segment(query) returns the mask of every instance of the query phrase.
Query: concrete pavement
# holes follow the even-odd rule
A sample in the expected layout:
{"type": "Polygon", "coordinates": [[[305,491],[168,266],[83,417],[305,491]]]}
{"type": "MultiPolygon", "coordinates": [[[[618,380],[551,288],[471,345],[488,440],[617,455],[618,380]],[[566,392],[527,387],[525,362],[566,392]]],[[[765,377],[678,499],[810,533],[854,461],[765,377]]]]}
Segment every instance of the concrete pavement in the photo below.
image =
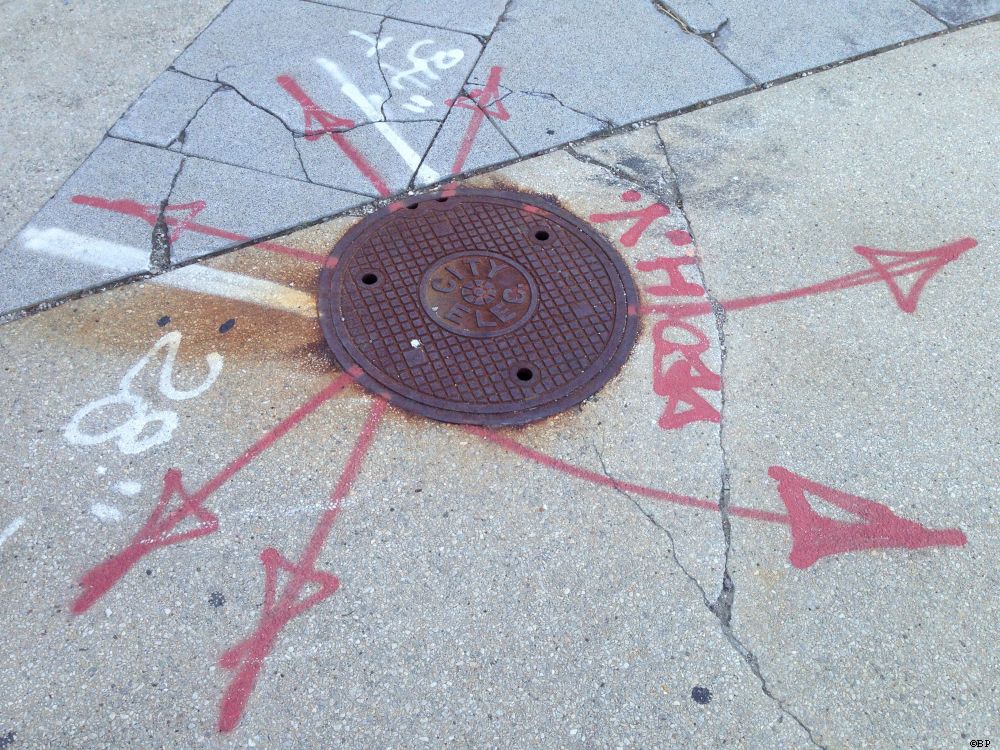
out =
{"type": "MultiPolygon", "coordinates": [[[[212,127],[200,132],[198,154],[109,137],[21,240],[32,252],[124,275],[141,271],[147,246],[160,274],[0,326],[6,449],[0,452],[0,570],[3,576],[0,747],[522,747],[955,748],[998,736],[995,569],[998,400],[994,374],[1000,191],[997,187],[1000,25],[990,21],[607,137],[575,143],[460,180],[465,185],[539,193],[593,224],[620,251],[642,292],[642,332],[620,375],[580,406],[527,428],[477,431],[408,416],[357,387],[333,363],[316,319],[315,298],[322,259],[359,217],[346,215],[254,244],[250,235],[313,219],[326,199],[361,208],[371,196],[211,158],[212,127]],[[170,270],[173,263],[248,241],[251,246],[170,270]],[[206,184],[216,185],[221,203],[198,204],[206,184]],[[254,200],[289,201],[269,215],[254,200]]],[[[245,62],[227,71],[225,44],[205,41],[167,80],[188,92],[225,70],[213,123],[252,84],[245,62]]],[[[493,100],[469,90],[481,142],[511,145],[493,100]]],[[[270,127],[305,146],[307,126],[275,95],[270,127]]],[[[449,33],[477,47],[487,15],[449,33]]],[[[403,38],[413,20],[387,8],[398,24],[388,36],[403,38]]],[[[117,127],[141,128],[141,101],[117,127]]]]}

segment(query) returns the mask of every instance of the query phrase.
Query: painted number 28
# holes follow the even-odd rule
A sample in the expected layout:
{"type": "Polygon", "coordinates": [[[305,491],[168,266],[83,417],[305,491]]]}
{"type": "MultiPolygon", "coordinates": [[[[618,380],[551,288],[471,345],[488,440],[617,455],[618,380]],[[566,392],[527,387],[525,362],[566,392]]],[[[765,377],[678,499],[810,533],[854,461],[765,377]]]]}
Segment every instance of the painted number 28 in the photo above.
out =
{"type": "Polygon", "coordinates": [[[158,389],[163,396],[173,401],[187,400],[201,395],[211,387],[222,371],[223,357],[214,351],[205,356],[209,371],[203,382],[193,388],[181,391],[173,385],[173,369],[182,337],[181,332],[173,331],[165,335],[140,359],[128,371],[120,381],[117,392],[88,403],[77,412],[64,429],[64,436],[70,444],[84,446],[100,444],[115,439],[117,447],[124,454],[135,455],[170,440],[178,422],[178,416],[173,410],[154,410],[145,398],[132,392],[131,388],[134,381],[160,350],[167,349],[159,374],[158,389]],[[131,413],[125,421],[111,429],[96,433],[87,432],[82,426],[88,417],[102,410],[116,407],[127,407],[131,413]]]}

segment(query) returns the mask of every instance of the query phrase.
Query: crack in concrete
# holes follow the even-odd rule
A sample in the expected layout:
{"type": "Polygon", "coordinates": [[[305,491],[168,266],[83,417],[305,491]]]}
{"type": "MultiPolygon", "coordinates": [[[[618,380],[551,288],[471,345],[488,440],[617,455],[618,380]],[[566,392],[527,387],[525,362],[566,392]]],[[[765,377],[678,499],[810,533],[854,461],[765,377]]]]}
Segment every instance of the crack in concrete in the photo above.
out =
{"type": "Polygon", "coordinates": [[[385,107],[391,100],[395,93],[392,89],[385,74],[381,57],[381,53],[380,44],[386,19],[384,15],[380,21],[376,37],[375,48],[375,56],[377,67],[386,89],[386,96],[380,104],[380,112],[382,121],[387,123],[387,118],[385,112],[385,107]]]}
{"type": "MultiPolygon", "coordinates": [[[[189,159],[196,159],[217,164],[230,166],[275,178],[317,186],[355,195],[373,200],[377,197],[374,193],[363,193],[349,188],[317,182],[283,174],[277,174],[255,167],[224,160],[216,157],[210,157],[184,152],[172,152],[178,153],[189,159]]],[[[108,138],[155,148],[164,148],[153,143],[123,137],[119,135],[107,135],[108,138]]]]}
{"type": "Polygon", "coordinates": [[[656,197],[662,200],[664,196],[659,186],[655,187],[641,180],[638,176],[627,173],[615,164],[609,164],[589,155],[577,151],[573,144],[568,144],[560,148],[573,158],[582,163],[597,167],[609,173],[619,180],[647,192],[653,193],[656,197]]]}
{"type": "Polygon", "coordinates": [[[182,156],[177,169],[173,176],[165,198],[160,205],[157,218],[152,229],[149,268],[154,274],[170,269],[171,265],[171,248],[170,231],[166,221],[166,211],[177,183],[186,163],[186,158],[182,156]]]}
{"type": "MultiPolygon", "coordinates": [[[[709,612],[716,618],[726,639],[746,663],[760,683],[762,692],[786,715],[804,731],[813,745],[822,750],[827,750],[816,738],[813,732],[781,699],[776,696],[763,673],[756,655],[737,637],[732,628],[732,618],[736,589],[730,570],[731,540],[731,520],[729,512],[731,482],[728,455],[724,437],[726,418],[725,370],[727,351],[724,327],[725,311],[707,283],[700,257],[696,255],[695,267],[706,297],[712,307],[720,350],[720,376],[722,380],[719,435],[718,442],[721,460],[720,475],[719,508],[724,544],[723,571],[720,592],[713,601],[701,584],[682,564],[676,553],[676,545],[672,533],[643,507],[640,501],[622,488],[615,477],[608,472],[604,457],[595,440],[591,442],[604,474],[618,493],[629,500],[650,523],[665,534],[669,540],[671,557],[678,568],[696,588],[709,612]]],[[[690,235],[695,238],[690,221],[686,213],[677,173],[669,157],[668,149],[658,128],[654,128],[669,175],[669,181],[658,175],[654,184],[625,172],[615,164],[608,164],[594,157],[578,153],[571,143],[562,149],[580,162],[599,167],[623,182],[636,187],[676,206],[687,226],[690,235]],[[669,186],[669,194],[664,188],[664,183],[669,186]]]]}
{"type": "Polygon", "coordinates": [[[678,24],[683,31],[692,35],[700,37],[714,46],[715,38],[731,23],[728,17],[723,18],[715,27],[702,31],[697,30],[691,26],[689,22],[684,19],[683,15],[670,5],[664,0],[652,0],[652,4],[656,10],[668,16],[678,24]]]}
{"type": "MultiPolygon", "coordinates": [[[[232,91],[251,107],[268,115],[278,121],[281,125],[292,137],[292,143],[297,155],[302,176],[301,180],[309,184],[317,185],[311,178],[305,166],[301,152],[295,139],[299,135],[304,135],[304,132],[297,131],[286,123],[282,117],[272,110],[254,101],[237,87],[233,84],[220,79],[219,74],[216,75],[214,80],[205,79],[172,67],[168,69],[194,79],[218,84],[219,88],[210,96],[209,100],[221,92],[226,91],[232,91]]],[[[185,127],[184,131],[191,125],[195,118],[193,117],[185,127]]],[[[287,175],[275,175],[281,177],[287,177],[287,175]]],[[[195,116],[201,111],[201,106],[195,116]]]]}
{"type": "MultiPolygon", "coordinates": [[[[731,521],[729,510],[731,491],[731,476],[729,459],[725,441],[726,413],[727,400],[725,372],[728,352],[725,331],[726,313],[717,295],[713,293],[707,281],[700,252],[696,252],[694,264],[706,297],[711,305],[720,349],[720,400],[719,448],[721,456],[719,508],[722,531],[725,543],[723,573],[720,593],[714,602],[706,603],[709,609],[719,621],[721,629],[729,642],[747,663],[761,685],[762,692],[778,706],[779,710],[797,723],[807,735],[811,743],[822,750],[827,750],[817,739],[811,728],[778,697],[774,694],[762,670],[755,654],[738,637],[732,629],[732,614],[735,601],[736,587],[730,572],[730,563],[732,546],[731,521]]],[[[669,171],[676,199],[675,204],[683,217],[697,249],[696,234],[684,207],[684,201],[677,172],[671,161],[668,148],[658,127],[653,126],[669,171]]]]}
{"type": "Polygon", "coordinates": [[[186,138],[187,130],[197,118],[201,112],[218,93],[223,89],[220,84],[212,91],[202,104],[198,106],[192,115],[181,129],[176,137],[167,145],[166,149],[172,149],[175,144],[184,145],[186,138]]]}
{"type": "Polygon", "coordinates": [[[608,130],[616,126],[612,121],[573,107],[563,102],[558,96],[551,92],[538,91],[532,90],[523,90],[516,92],[527,96],[531,96],[555,101],[561,106],[566,109],[600,123],[608,130]]]}
{"type": "MultiPolygon", "coordinates": [[[[489,35],[485,39],[480,41],[480,49],[469,69],[469,72],[460,86],[442,118],[438,127],[429,142],[416,168],[413,172],[404,192],[411,191],[415,188],[415,180],[442,131],[444,125],[455,106],[455,101],[464,94],[475,71],[492,37],[505,21],[514,0],[507,0],[502,11],[489,35]]],[[[516,149],[514,153],[519,153],[516,149]]],[[[487,117],[488,121],[492,119],[487,117]]]]}
{"type": "Polygon", "coordinates": [[[732,32],[730,18],[725,17],[713,28],[702,31],[693,28],[683,15],[672,7],[664,0],[651,0],[652,4],[655,9],[675,22],[681,30],[690,35],[698,37],[706,42],[749,81],[755,85],[759,85],[760,81],[735,62],[724,50],[724,43],[726,39],[732,32]]]}

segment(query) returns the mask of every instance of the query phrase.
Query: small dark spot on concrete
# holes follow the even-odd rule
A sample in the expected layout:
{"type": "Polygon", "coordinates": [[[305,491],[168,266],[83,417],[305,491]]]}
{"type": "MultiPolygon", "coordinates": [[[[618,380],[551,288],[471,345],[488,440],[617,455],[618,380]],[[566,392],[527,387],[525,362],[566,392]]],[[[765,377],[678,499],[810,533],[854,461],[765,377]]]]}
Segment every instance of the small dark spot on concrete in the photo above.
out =
{"type": "Polygon", "coordinates": [[[171,322],[171,318],[165,314],[157,320],[157,326],[161,327],[165,326],[171,322]]]}
{"type": "Polygon", "coordinates": [[[709,689],[701,686],[695,686],[692,690],[691,695],[692,699],[697,703],[704,705],[710,703],[713,695],[709,689]]]}
{"type": "Polygon", "coordinates": [[[234,327],[236,323],[236,319],[229,319],[222,324],[219,328],[219,332],[224,334],[230,330],[234,327]]]}
{"type": "Polygon", "coordinates": [[[153,572],[151,569],[147,569],[146,571],[146,575],[148,576],[152,576],[153,572]]]}
{"type": "Polygon", "coordinates": [[[223,606],[226,602],[225,596],[220,592],[213,592],[209,598],[209,603],[214,607],[218,608],[223,606]]]}
{"type": "Polygon", "coordinates": [[[13,731],[9,731],[4,735],[0,736],[0,750],[10,747],[14,742],[16,738],[16,733],[13,731]]]}
{"type": "Polygon", "coordinates": [[[547,128],[546,133],[550,135],[554,135],[555,133],[555,131],[551,129],[548,129],[547,128]]]}

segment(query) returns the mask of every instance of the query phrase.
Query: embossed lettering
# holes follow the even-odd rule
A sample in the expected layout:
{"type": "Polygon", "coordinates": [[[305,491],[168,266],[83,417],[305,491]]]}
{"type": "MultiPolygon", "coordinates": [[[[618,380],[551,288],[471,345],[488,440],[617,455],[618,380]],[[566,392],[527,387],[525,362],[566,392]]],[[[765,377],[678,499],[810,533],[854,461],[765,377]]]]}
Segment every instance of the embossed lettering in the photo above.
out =
{"type": "Polygon", "coordinates": [[[528,299],[528,289],[526,284],[521,283],[516,286],[517,287],[505,289],[503,292],[502,297],[505,302],[512,304],[522,304],[528,299]]]}
{"type": "Polygon", "coordinates": [[[461,303],[455,303],[444,317],[449,320],[456,323],[462,323],[464,317],[472,312],[470,308],[461,303]]]}
{"type": "Polygon", "coordinates": [[[457,285],[454,280],[445,280],[443,283],[440,279],[436,278],[431,281],[431,287],[436,291],[442,293],[450,293],[456,289],[457,285]]]}
{"type": "Polygon", "coordinates": [[[517,315],[516,311],[501,302],[490,308],[490,311],[502,322],[506,323],[514,319],[517,315]]]}
{"type": "Polygon", "coordinates": [[[476,324],[481,328],[492,328],[496,327],[496,323],[492,321],[485,317],[482,310],[476,310],[476,324]]]}

